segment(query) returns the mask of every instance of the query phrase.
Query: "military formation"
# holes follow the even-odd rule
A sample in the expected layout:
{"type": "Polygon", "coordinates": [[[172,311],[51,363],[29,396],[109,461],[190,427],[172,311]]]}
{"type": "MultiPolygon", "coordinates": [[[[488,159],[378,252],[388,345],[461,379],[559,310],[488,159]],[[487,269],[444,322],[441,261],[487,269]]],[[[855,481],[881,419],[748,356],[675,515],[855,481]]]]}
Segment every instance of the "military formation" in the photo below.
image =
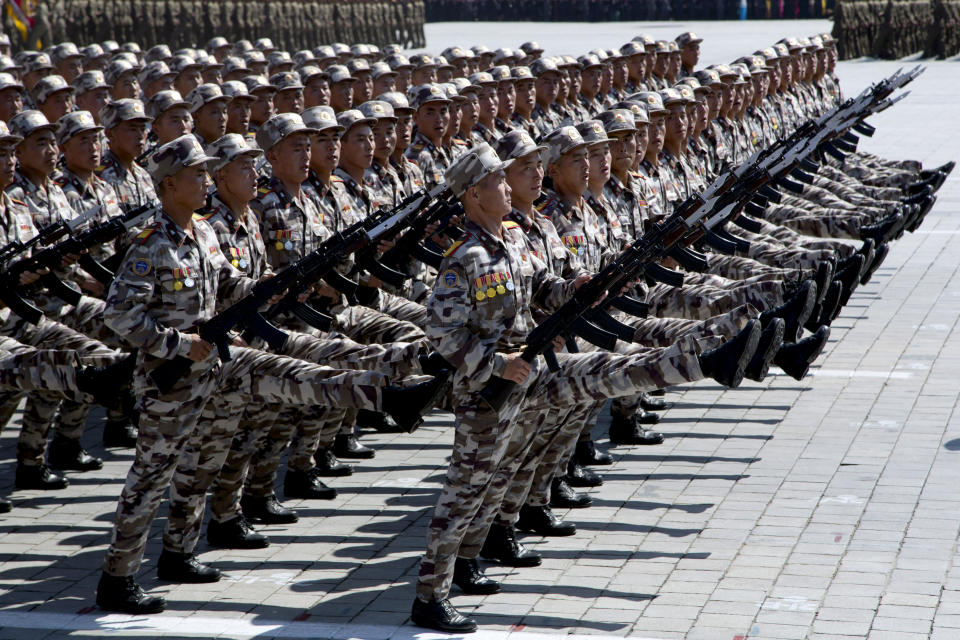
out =
{"type": "Polygon", "coordinates": [[[890,59],[895,59],[920,53],[925,57],[944,59],[960,54],[960,2],[952,0],[839,0],[835,8],[832,34],[836,40],[840,59],[849,59],[868,56],[890,59]]]}
{"type": "Polygon", "coordinates": [[[72,474],[103,467],[80,443],[92,404],[107,407],[102,443],[135,451],[117,507],[95,600],[103,610],[142,614],[163,611],[165,599],[145,593],[135,579],[163,494],[169,490],[169,514],[156,573],[168,582],[216,582],[222,574],[196,555],[208,502],[211,512],[205,538],[210,547],[258,549],[271,544],[261,525],[292,523],[300,517],[280,499],[327,500],[336,497],[335,479],[354,472],[342,459],[370,459],[377,453],[358,439],[358,428],[410,432],[434,405],[454,412],[452,460],[429,527],[411,615],[415,625],[466,633],[477,626],[450,604],[450,592],[495,593],[501,585],[483,574],[479,559],[515,567],[537,566],[541,556],[522,545],[519,535],[575,536],[577,526],[552,510],[589,508],[592,498],[576,489],[603,485],[596,468],[614,462],[592,439],[597,417],[609,407],[611,445],[655,446],[664,440],[655,429],[665,387],[710,378],[728,387],[764,378],[772,365],[801,380],[826,343],[830,326],[857,287],[871,278],[896,238],[919,227],[953,164],[933,169],[855,151],[818,157],[815,171],[757,193],[716,243],[697,241],[702,269],[661,258],[681,282],[642,279],[624,284],[622,294],[646,310],[614,309],[619,341],[610,349],[573,337],[556,342],[557,371],[519,356],[531,331],[620,254],[717,178],[841,102],[833,37],[787,38],[729,64],[699,66],[701,39],[688,31],[668,42],[642,34],[617,48],[550,57],[534,42],[493,50],[481,45],[406,56],[399,45],[324,45],[289,53],[267,39],[231,41],[220,35],[195,48],[63,42],[12,57],[0,43],[0,277],[0,388],[6,420],[27,396],[17,447],[16,488],[62,490],[72,474]],[[450,210],[424,229],[421,255],[403,255],[401,283],[384,282],[363,257],[389,254],[397,245],[388,238],[345,252],[322,280],[309,283],[288,307],[281,291],[261,303],[286,337],[278,343],[257,332],[232,332],[216,346],[205,332],[209,321],[369,221],[402,210],[427,190],[450,210]],[[106,240],[53,252],[65,235],[74,240],[108,228],[121,230],[106,240]],[[494,410],[483,391],[495,379],[511,384],[508,402],[494,410]]]}

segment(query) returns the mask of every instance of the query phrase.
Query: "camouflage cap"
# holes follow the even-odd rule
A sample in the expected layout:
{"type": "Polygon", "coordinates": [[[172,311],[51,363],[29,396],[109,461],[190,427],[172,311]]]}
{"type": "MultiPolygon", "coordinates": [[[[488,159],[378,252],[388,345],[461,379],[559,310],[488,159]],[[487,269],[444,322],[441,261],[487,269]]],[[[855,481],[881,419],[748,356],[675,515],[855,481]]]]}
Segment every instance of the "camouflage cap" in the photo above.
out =
{"type": "Polygon", "coordinates": [[[337,58],[336,54],[332,47],[328,45],[322,45],[313,49],[313,52],[319,61],[332,60],[337,58]]]}
{"type": "Polygon", "coordinates": [[[598,120],[587,120],[577,125],[576,128],[587,145],[591,147],[609,143],[609,139],[606,133],[603,123],[598,120]]]}
{"type": "Polygon", "coordinates": [[[528,66],[515,66],[510,70],[511,76],[514,80],[518,81],[527,80],[534,80],[535,78],[532,73],[528,66]]]}
{"type": "Polygon", "coordinates": [[[824,45],[828,47],[835,45],[836,41],[832,34],[827,32],[819,34],[819,35],[824,45]]]}
{"type": "Polygon", "coordinates": [[[51,96],[56,93],[63,92],[75,93],[75,89],[67,83],[63,77],[58,75],[50,75],[40,79],[35,85],[31,93],[36,104],[39,105],[44,103],[51,96]]]}
{"type": "Polygon", "coordinates": [[[270,84],[276,87],[277,91],[300,90],[304,89],[299,73],[292,71],[286,71],[270,76],[269,80],[270,84]]]}
{"type": "Polygon", "coordinates": [[[387,120],[396,122],[397,118],[394,112],[393,106],[388,102],[380,100],[370,100],[359,105],[358,109],[365,117],[377,120],[387,120]]]}
{"type": "Polygon", "coordinates": [[[104,71],[105,81],[112,86],[125,74],[136,72],[136,68],[126,60],[120,59],[113,59],[106,67],[104,71]]]}
{"type": "Polygon", "coordinates": [[[754,55],[762,56],[766,62],[772,62],[778,60],[779,56],[776,51],[773,47],[766,47],[766,48],[756,51],[754,55]]]}
{"type": "Polygon", "coordinates": [[[325,81],[329,81],[329,78],[325,71],[322,70],[317,66],[309,64],[301,67],[298,71],[302,83],[306,84],[311,80],[317,77],[322,77],[325,81]]]}
{"type": "Polygon", "coordinates": [[[818,52],[825,51],[824,43],[822,39],[819,35],[812,36],[810,39],[813,51],[818,52]]]}
{"type": "Polygon", "coordinates": [[[147,86],[156,81],[165,78],[173,78],[176,74],[170,70],[166,63],[162,61],[154,61],[147,64],[139,76],[140,85],[147,86]]]}
{"type": "Polygon", "coordinates": [[[653,37],[648,34],[640,34],[631,39],[632,41],[640,43],[645,47],[648,51],[656,46],[656,41],[653,37]]]}
{"type": "Polygon", "coordinates": [[[369,44],[358,43],[351,46],[350,50],[353,55],[359,57],[364,56],[368,56],[372,55],[369,44]]]}
{"type": "Polygon", "coordinates": [[[679,47],[683,47],[689,44],[698,43],[702,42],[704,40],[691,31],[680,33],[675,39],[675,41],[679,47]]]}
{"type": "Polygon", "coordinates": [[[95,60],[108,57],[108,55],[104,50],[100,44],[91,44],[82,48],[80,51],[84,58],[85,65],[95,60]]]}
{"type": "Polygon", "coordinates": [[[233,80],[225,82],[220,85],[221,90],[225,96],[229,97],[232,100],[239,100],[256,101],[255,97],[250,95],[246,85],[242,82],[233,80]]]}
{"type": "Polygon", "coordinates": [[[190,70],[198,70],[202,68],[202,65],[196,61],[193,57],[181,54],[173,56],[167,64],[171,71],[177,74],[190,70]]]}
{"type": "Polygon", "coordinates": [[[51,123],[43,113],[37,110],[24,110],[12,117],[9,123],[10,133],[23,139],[36,132],[44,130],[55,131],[57,126],[51,123]]]}
{"type": "Polygon", "coordinates": [[[207,104],[217,101],[229,102],[231,97],[224,95],[219,85],[211,83],[204,83],[194,88],[184,99],[190,104],[190,112],[194,113],[207,104]]]}
{"type": "MultiPolygon", "coordinates": [[[[632,114],[634,126],[639,125],[644,125],[649,124],[649,119],[646,104],[638,101],[628,99],[623,101],[618,102],[611,106],[611,110],[626,110],[632,114]]],[[[598,117],[604,123],[606,128],[606,123],[603,118],[603,112],[598,117]]],[[[610,133],[610,128],[606,129],[610,133]]]]}
{"type": "Polygon", "coordinates": [[[365,58],[360,57],[352,59],[347,62],[346,67],[355,78],[357,73],[370,72],[370,64],[365,58]]]}
{"type": "Polygon", "coordinates": [[[711,90],[718,90],[722,89],[723,82],[721,80],[719,73],[714,69],[702,69],[695,71],[694,76],[703,88],[704,87],[708,88],[711,90]]]}
{"type": "Polygon", "coordinates": [[[449,61],[454,61],[458,59],[467,58],[466,51],[470,51],[457,46],[447,47],[442,53],[442,56],[449,61]]]}
{"type": "Polygon", "coordinates": [[[235,56],[229,56],[224,59],[222,72],[225,76],[236,71],[249,71],[249,70],[244,60],[235,56]]]}
{"type": "Polygon", "coordinates": [[[125,98],[127,99],[116,100],[109,103],[100,111],[100,121],[104,128],[108,130],[122,122],[129,121],[139,121],[148,122],[151,120],[145,112],[143,104],[140,100],[125,98]]]}
{"type": "Polygon", "coordinates": [[[786,46],[789,52],[792,54],[796,52],[799,52],[805,48],[796,37],[786,37],[778,41],[778,44],[782,44],[786,46]]]}
{"type": "Polygon", "coordinates": [[[663,105],[667,108],[677,104],[685,104],[687,100],[677,89],[671,87],[662,90],[658,92],[662,99],[663,105]]]}
{"type": "Polygon", "coordinates": [[[359,109],[348,109],[337,114],[337,120],[347,133],[352,127],[365,125],[372,127],[376,125],[377,119],[373,117],[368,117],[359,109]]]}
{"type": "Polygon", "coordinates": [[[610,109],[602,112],[598,114],[597,119],[602,125],[607,134],[625,131],[631,132],[636,131],[635,120],[635,114],[631,111],[627,109],[610,109]]]}
{"type": "Polygon", "coordinates": [[[149,117],[155,119],[168,110],[174,107],[181,107],[190,108],[190,103],[184,100],[181,94],[176,90],[162,90],[155,94],[147,101],[146,108],[146,112],[149,117]]]}
{"type": "Polygon", "coordinates": [[[159,44],[148,49],[144,57],[148,64],[155,61],[164,61],[168,60],[173,56],[170,47],[165,44],[159,44]]]}
{"type": "Polygon", "coordinates": [[[487,143],[481,143],[461,154],[444,173],[444,180],[457,197],[462,197],[466,190],[475,185],[486,177],[503,169],[507,166],[487,143]]]}
{"type": "Polygon", "coordinates": [[[233,44],[232,49],[235,54],[239,56],[253,49],[253,44],[249,40],[245,39],[240,39],[233,44]]]}
{"type": "Polygon", "coordinates": [[[712,90],[709,86],[703,85],[700,83],[699,79],[694,76],[688,76],[683,78],[678,82],[678,86],[683,85],[689,86],[693,91],[696,96],[702,96],[712,92],[712,90]]]}
{"type": "Polygon", "coordinates": [[[5,33],[0,32],[0,46],[11,46],[11,41],[9,35],[5,33]]]}
{"type": "Polygon", "coordinates": [[[668,52],[672,54],[679,54],[680,49],[675,41],[668,41],[668,52]]]}
{"type": "Polygon", "coordinates": [[[425,104],[435,102],[449,103],[450,99],[446,95],[442,88],[435,84],[427,84],[414,87],[410,90],[411,101],[411,105],[414,109],[418,109],[425,104]]]}
{"type": "Polygon", "coordinates": [[[770,70],[761,56],[751,56],[746,63],[746,67],[751,75],[762,75],[769,74],[770,70]]]}
{"type": "Polygon", "coordinates": [[[387,56],[401,52],[403,48],[400,44],[392,43],[384,46],[381,53],[385,56],[387,56]]]}
{"type": "Polygon", "coordinates": [[[578,57],[577,60],[582,71],[590,68],[601,67],[602,63],[596,55],[592,54],[586,54],[578,57]]]}
{"type": "Polygon", "coordinates": [[[380,61],[373,63],[370,67],[371,73],[371,77],[375,80],[388,75],[396,76],[397,72],[392,69],[386,62],[380,61]]]}
{"type": "Polygon", "coordinates": [[[6,122],[0,119],[0,143],[12,143],[15,145],[22,141],[22,137],[11,132],[6,122]]]}
{"type": "Polygon", "coordinates": [[[409,61],[415,68],[429,68],[437,66],[433,57],[425,53],[421,53],[410,56],[409,61]]]}
{"type": "Polygon", "coordinates": [[[434,59],[438,69],[454,69],[454,66],[450,64],[446,58],[442,56],[436,56],[434,59]]]}
{"type": "Polygon", "coordinates": [[[528,55],[538,53],[543,53],[544,49],[535,41],[528,41],[520,45],[519,49],[528,55]]]}
{"type": "Polygon", "coordinates": [[[88,92],[98,89],[108,89],[109,85],[107,84],[105,74],[100,70],[92,70],[83,72],[73,81],[72,85],[76,91],[77,95],[81,95],[88,92]]]}
{"type": "Polygon", "coordinates": [[[23,84],[12,75],[5,72],[0,72],[0,91],[10,88],[15,88],[21,91],[25,90],[23,84]]]}
{"type": "Polygon", "coordinates": [[[267,57],[268,65],[272,68],[279,66],[286,65],[292,66],[294,62],[288,51],[272,51],[267,57]]]}
{"type": "Polygon", "coordinates": [[[669,53],[670,49],[669,46],[669,42],[665,40],[657,40],[655,43],[655,50],[657,54],[665,53],[669,53]]]}
{"type": "Polygon", "coordinates": [[[454,102],[465,102],[469,100],[467,97],[460,95],[456,85],[452,82],[448,82],[444,83],[439,83],[440,88],[442,89],[447,98],[454,102]]]}
{"type": "Polygon", "coordinates": [[[528,133],[522,129],[514,129],[499,138],[494,145],[495,150],[501,160],[506,163],[535,152],[543,152],[547,147],[543,145],[538,145],[528,133]]]}
{"type": "Polygon", "coordinates": [[[208,147],[208,153],[213,159],[207,165],[209,171],[213,173],[221,169],[233,161],[241,157],[248,157],[255,158],[263,155],[263,151],[249,145],[245,137],[234,133],[228,133],[215,141],[208,147]]]}
{"type": "Polygon", "coordinates": [[[551,73],[559,75],[560,70],[554,59],[548,57],[546,58],[540,58],[532,62],[529,67],[532,74],[538,78],[546,74],[551,73]]]}
{"type": "Polygon", "coordinates": [[[43,53],[36,53],[23,61],[22,65],[24,69],[24,73],[28,74],[36,71],[53,68],[50,57],[43,53]]]}
{"type": "Polygon", "coordinates": [[[782,43],[776,43],[773,47],[777,52],[781,60],[787,59],[790,57],[790,53],[789,49],[786,44],[782,43]]]}
{"type": "Polygon", "coordinates": [[[648,92],[638,92],[627,97],[627,100],[636,100],[646,105],[648,116],[663,115],[667,113],[662,97],[659,93],[647,91],[648,92]]]}
{"type": "Polygon", "coordinates": [[[512,49],[508,47],[504,47],[494,50],[493,61],[494,65],[506,64],[510,64],[516,61],[519,57],[523,57],[522,51],[520,55],[519,55],[512,49]]]}
{"type": "Polygon", "coordinates": [[[691,85],[679,83],[672,88],[679,93],[685,104],[694,104],[697,102],[695,93],[691,85]]]}
{"type": "Polygon", "coordinates": [[[139,56],[142,54],[142,50],[139,44],[135,42],[126,42],[120,47],[114,40],[107,40],[102,43],[102,45],[105,51],[111,52],[119,49],[125,52],[131,53],[139,56]]]}
{"type": "Polygon", "coordinates": [[[472,99],[466,94],[477,94],[481,87],[471,84],[469,80],[465,78],[460,77],[451,79],[451,82],[455,87],[459,97],[464,100],[468,100],[472,99]]]}
{"type": "Polygon", "coordinates": [[[477,56],[488,55],[492,57],[493,53],[489,48],[484,45],[475,45],[471,47],[471,51],[477,56]]]}
{"type": "Polygon", "coordinates": [[[635,55],[646,55],[646,49],[641,43],[632,41],[621,46],[619,50],[621,55],[627,57],[635,55]]]}
{"type": "Polygon", "coordinates": [[[805,36],[798,39],[799,43],[804,47],[804,53],[810,53],[814,47],[810,38],[805,36]]]}
{"type": "Polygon", "coordinates": [[[63,42],[53,47],[50,53],[51,60],[56,64],[70,58],[81,58],[84,56],[80,52],[76,44],[72,42],[63,42]]]}
{"type": "Polygon", "coordinates": [[[542,142],[547,148],[544,155],[545,164],[549,165],[558,161],[567,153],[587,145],[577,128],[570,126],[563,126],[554,130],[542,139],[542,142]]]}
{"type": "Polygon", "coordinates": [[[254,43],[254,47],[265,53],[269,53],[277,48],[269,37],[263,37],[258,39],[254,43]]]}
{"type": "Polygon", "coordinates": [[[730,64],[730,69],[737,74],[733,79],[733,84],[738,85],[747,84],[750,73],[746,66],[739,63],[730,64]]]}
{"type": "Polygon", "coordinates": [[[355,82],[356,78],[352,76],[348,68],[342,65],[331,65],[326,68],[326,71],[330,79],[330,84],[334,84],[340,82],[355,82]]]}
{"type": "Polygon", "coordinates": [[[406,96],[400,92],[394,91],[384,93],[376,97],[376,99],[390,104],[395,114],[402,113],[412,113],[416,110],[411,107],[406,96]]]}
{"type": "Polygon", "coordinates": [[[249,67],[250,66],[256,64],[266,64],[266,57],[262,51],[256,49],[252,49],[243,53],[242,57],[249,67]]]}
{"type": "Polygon", "coordinates": [[[121,51],[112,55],[111,60],[123,60],[130,64],[135,69],[139,71],[143,69],[144,65],[140,59],[135,54],[125,51],[121,51]]]}
{"type": "Polygon", "coordinates": [[[114,40],[104,40],[101,44],[104,50],[110,53],[115,52],[120,49],[120,45],[114,40]]]}
{"type": "Polygon", "coordinates": [[[480,87],[487,85],[494,85],[498,83],[491,74],[487,72],[478,72],[469,76],[469,80],[470,84],[480,87]]]}
{"type": "Polygon", "coordinates": [[[250,75],[243,78],[243,82],[247,88],[249,94],[253,95],[258,91],[269,91],[271,94],[276,92],[276,87],[268,82],[266,79],[259,75],[250,75]]]}
{"type": "Polygon", "coordinates": [[[57,122],[57,141],[58,145],[62,145],[67,141],[74,136],[87,131],[102,131],[103,127],[97,124],[89,111],[79,110],[67,114],[61,117],[57,122]]]}
{"type": "Polygon", "coordinates": [[[11,57],[4,55],[0,55],[0,71],[10,73],[15,72],[18,76],[23,69],[23,67],[17,64],[11,57]]]}
{"type": "Polygon", "coordinates": [[[390,67],[391,69],[395,71],[399,69],[412,69],[414,66],[407,57],[399,53],[388,55],[385,61],[390,67]]]}
{"type": "Polygon", "coordinates": [[[292,59],[298,68],[311,64],[315,64],[317,62],[317,58],[311,50],[300,50],[295,52],[292,59]]]}
{"type": "Polygon", "coordinates": [[[510,67],[503,65],[498,65],[489,69],[488,72],[496,82],[513,81],[514,79],[511,75],[510,67]]]}
{"type": "Polygon", "coordinates": [[[317,106],[305,110],[302,115],[303,120],[306,126],[317,132],[333,128],[342,133],[346,128],[338,123],[336,115],[333,109],[328,106],[317,106]]]}
{"type": "Polygon", "coordinates": [[[262,125],[256,135],[256,140],[261,149],[268,151],[288,136],[298,133],[312,133],[318,130],[308,126],[300,115],[291,113],[284,113],[273,116],[262,125]]]}
{"type": "Polygon", "coordinates": [[[219,49],[226,47],[230,47],[230,43],[225,37],[221,36],[215,36],[206,42],[205,49],[211,53],[219,49]]]}

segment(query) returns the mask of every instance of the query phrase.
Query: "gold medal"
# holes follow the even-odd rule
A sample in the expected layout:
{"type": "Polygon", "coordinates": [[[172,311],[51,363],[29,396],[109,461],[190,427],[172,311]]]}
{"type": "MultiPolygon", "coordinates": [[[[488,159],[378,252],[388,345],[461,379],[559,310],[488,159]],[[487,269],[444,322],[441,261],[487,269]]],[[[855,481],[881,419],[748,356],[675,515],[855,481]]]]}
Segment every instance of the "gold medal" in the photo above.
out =
{"type": "Polygon", "coordinates": [[[173,287],[175,291],[179,291],[183,288],[183,284],[182,281],[178,280],[174,283],[173,287]]]}
{"type": "Polygon", "coordinates": [[[283,242],[278,240],[275,244],[275,249],[278,251],[283,251],[284,249],[284,244],[283,242]]]}
{"type": "Polygon", "coordinates": [[[485,294],[482,290],[478,290],[475,296],[478,301],[481,301],[485,299],[485,294]]]}
{"type": "Polygon", "coordinates": [[[496,290],[498,294],[502,295],[506,293],[506,288],[501,284],[497,286],[496,290]]]}
{"type": "Polygon", "coordinates": [[[235,259],[231,261],[232,266],[235,268],[239,267],[239,261],[236,259],[235,259]]]}
{"type": "Polygon", "coordinates": [[[491,287],[487,289],[486,293],[486,297],[491,299],[495,297],[496,296],[496,292],[493,287],[491,287]]]}

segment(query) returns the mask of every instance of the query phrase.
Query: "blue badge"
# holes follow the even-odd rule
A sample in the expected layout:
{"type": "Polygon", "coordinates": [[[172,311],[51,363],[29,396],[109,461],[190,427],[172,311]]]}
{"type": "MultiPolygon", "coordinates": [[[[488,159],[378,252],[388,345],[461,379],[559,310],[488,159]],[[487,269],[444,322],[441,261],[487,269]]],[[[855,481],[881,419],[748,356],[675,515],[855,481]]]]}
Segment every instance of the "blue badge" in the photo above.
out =
{"type": "Polygon", "coordinates": [[[456,272],[452,270],[447,270],[441,276],[443,282],[446,287],[451,288],[457,285],[458,281],[458,276],[456,272]]]}
{"type": "Polygon", "coordinates": [[[151,270],[152,266],[148,260],[144,259],[138,259],[134,261],[132,266],[132,270],[135,275],[141,276],[145,276],[149,274],[151,270]]]}

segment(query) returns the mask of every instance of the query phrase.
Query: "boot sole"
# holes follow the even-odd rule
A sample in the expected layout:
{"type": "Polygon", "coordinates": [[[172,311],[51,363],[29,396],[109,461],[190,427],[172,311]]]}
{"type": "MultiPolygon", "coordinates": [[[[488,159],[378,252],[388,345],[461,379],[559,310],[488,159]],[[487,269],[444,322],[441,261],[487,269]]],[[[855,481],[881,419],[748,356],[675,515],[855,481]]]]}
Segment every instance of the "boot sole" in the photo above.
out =
{"type": "MultiPolygon", "coordinates": [[[[725,385],[731,388],[735,388],[739,386],[743,379],[745,370],[755,352],[760,339],[761,331],[759,322],[753,323],[753,330],[749,335],[732,374],[725,385]]],[[[808,295],[808,302],[813,297],[808,295]]]]}
{"type": "Polygon", "coordinates": [[[785,331],[785,324],[779,324],[777,329],[761,355],[755,352],[754,357],[760,356],[760,365],[756,370],[752,370],[744,372],[744,377],[755,381],[762,381],[766,376],[769,370],[771,363],[777,352],[783,343],[783,338],[785,331]]]}

